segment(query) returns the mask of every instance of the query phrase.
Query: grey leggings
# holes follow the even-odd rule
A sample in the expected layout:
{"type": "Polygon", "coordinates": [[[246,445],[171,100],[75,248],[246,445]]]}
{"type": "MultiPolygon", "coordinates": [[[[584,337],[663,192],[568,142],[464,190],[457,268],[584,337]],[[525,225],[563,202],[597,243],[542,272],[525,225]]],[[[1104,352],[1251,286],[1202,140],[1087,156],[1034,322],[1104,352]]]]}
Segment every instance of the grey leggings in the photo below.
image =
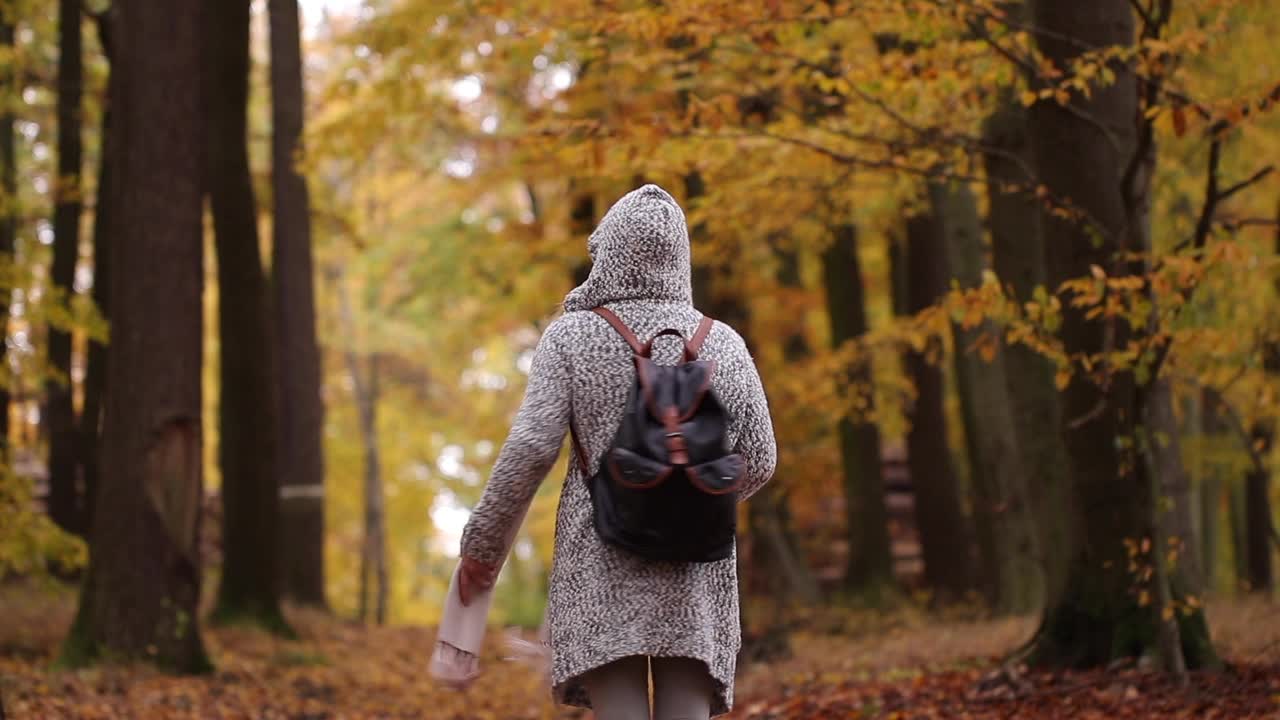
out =
{"type": "Polygon", "coordinates": [[[630,656],[591,671],[582,678],[593,707],[596,720],[650,720],[649,674],[652,669],[653,689],[653,720],[709,720],[714,685],[706,666],[702,661],[684,658],[630,656]]]}

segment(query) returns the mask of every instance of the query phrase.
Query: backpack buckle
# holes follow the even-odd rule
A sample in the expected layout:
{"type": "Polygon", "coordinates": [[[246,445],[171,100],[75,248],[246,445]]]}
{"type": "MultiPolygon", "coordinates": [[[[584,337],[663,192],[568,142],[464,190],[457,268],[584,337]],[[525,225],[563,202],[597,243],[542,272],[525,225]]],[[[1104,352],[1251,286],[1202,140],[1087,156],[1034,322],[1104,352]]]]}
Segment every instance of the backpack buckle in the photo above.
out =
{"type": "Polygon", "coordinates": [[[674,465],[684,466],[688,464],[689,460],[686,443],[679,425],[679,410],[672,405],[664,409],[661,419],[667,431],[665,436],[670,462],[674,465]]]}

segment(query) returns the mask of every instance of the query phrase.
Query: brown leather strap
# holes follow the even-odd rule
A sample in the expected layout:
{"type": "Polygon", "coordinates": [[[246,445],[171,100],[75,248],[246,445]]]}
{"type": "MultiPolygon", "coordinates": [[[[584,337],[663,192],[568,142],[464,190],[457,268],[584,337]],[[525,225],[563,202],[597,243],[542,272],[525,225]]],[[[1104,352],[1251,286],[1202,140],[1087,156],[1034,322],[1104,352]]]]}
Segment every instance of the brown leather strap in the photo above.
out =
{"type": "Polygon", "coordinates": [[[686,345],[686,352],[691,359],[696,359],[701,351],[703,345],[714,325],[714,321],[711,317],[704,316],[699,324],[695,333],[686,345]]]}
{"type": "Polygon", "coordinates": [[[570,430],[571,442],[574,453],[584,478],[589,475],[589,465],[585,450],[580,440],[575,421],[570,420],[570,430]]]}
{"type": "Polygon", "coordinates": [[[669,328],[663,330],[656,334],[645,343],[640,354],[643,357],[648,358],[652,356],[652,351],[654,343],[661,337],[666,336],[679,337],[684,347],[684,359],[687,361],[694,359],[690,354],[688,344],[681,332],[675,329],[669,328]]]}
{"type": "Polygon", "coordinates": [[[637,355],[643,354],[644,346],[620,318],[611,311],[603,307],[593,308],[593,312],[606,320],[614,329],[627,343],[637,355]]]}

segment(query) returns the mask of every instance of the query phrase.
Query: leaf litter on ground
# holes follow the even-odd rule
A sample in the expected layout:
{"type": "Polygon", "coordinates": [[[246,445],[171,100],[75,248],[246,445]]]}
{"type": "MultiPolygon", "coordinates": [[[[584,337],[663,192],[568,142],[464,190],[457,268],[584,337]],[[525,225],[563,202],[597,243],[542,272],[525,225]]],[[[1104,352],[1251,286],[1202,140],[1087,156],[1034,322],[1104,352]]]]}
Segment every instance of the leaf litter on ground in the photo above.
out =
{"type": "MultiPolygon", "coordinates": [[[[1232,668],[1225,673],[1192,673],[1186,686],[1167,676],[1126,668],[1080,672],[1044,672],[1001,666],[1000,659],[1024,642],[1034,628],[1034,618],[981,619],[930,615],[908,610],[885,613],[831,609],[811,618],[792,636],[792,657],[740,668],[734,720],[1038,718],[1050,719],[1280,718],[1280,611],[1264,600],[1230,600],[1208,606],[1216,644],[1232,668]]],[[[504,662],[503,633],[492,633],[483,676],[465,693],[435,685],[424,670],[434,634],[431,628],[407,626],[368,627],[312,611],[290,610],[299,640],[285,640],[244,628],[206,628],[204,636],[218,668],[207,676],[175,677],[141,666],[110,666],[76,671],[55,669],[52,663],[75,606],[70,592],[51,598],[9,585],[0,590],[0,697],[8,720],[75,720],[167,719],[356,720],[394,718],[441,720],[556,720],[591,717],[586,711],[554,706],[542,678],[525,664],[504,662]]]]}

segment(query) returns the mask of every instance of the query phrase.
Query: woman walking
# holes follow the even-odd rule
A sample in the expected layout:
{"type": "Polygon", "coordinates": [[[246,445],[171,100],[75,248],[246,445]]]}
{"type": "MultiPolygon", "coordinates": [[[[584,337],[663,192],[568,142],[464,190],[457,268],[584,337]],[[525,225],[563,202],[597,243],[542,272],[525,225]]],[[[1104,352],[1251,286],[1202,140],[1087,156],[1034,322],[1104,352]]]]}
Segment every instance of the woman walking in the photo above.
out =
{"type": "Polygon", "coordinates": [[[587,243],[593,262],[588,280],[565,298],[565,313],[549,326],[541,338],[530,371],[526,395],[481,498],[463,532],[458,587],[463,604],[490,586],[507,553],[509,540],[573,426],[578,462],[571,463],[559,504],[547,611],[553,692],[561,703],[593,708],[599,720],[647,720],[650,716],[648,683],[651,671],[656,720],[699,720],[728,711],[732,703],[736,656],[740,645],[738,585],[731,540],[722,559],[699,562],[648,559],[601,538],[588,484],[615,440],[641,365],[639,346],[649,339],[653,361],[663,366],[696,357],[708,371],[711,394],[723,409],[727,449],[741,458],[735,466],[737,499],[746,499],[770,479],[777,458],[773,430],[759,375],[741,337],[729,326],[705,320],[692,304],[690,246],[684,213],[671,195],[655,185],[646,185],[624,196],[609,210],[587,243]],[[687,339],[683,350],[678,337],[654,337],[670,327],[687,339]]]}

